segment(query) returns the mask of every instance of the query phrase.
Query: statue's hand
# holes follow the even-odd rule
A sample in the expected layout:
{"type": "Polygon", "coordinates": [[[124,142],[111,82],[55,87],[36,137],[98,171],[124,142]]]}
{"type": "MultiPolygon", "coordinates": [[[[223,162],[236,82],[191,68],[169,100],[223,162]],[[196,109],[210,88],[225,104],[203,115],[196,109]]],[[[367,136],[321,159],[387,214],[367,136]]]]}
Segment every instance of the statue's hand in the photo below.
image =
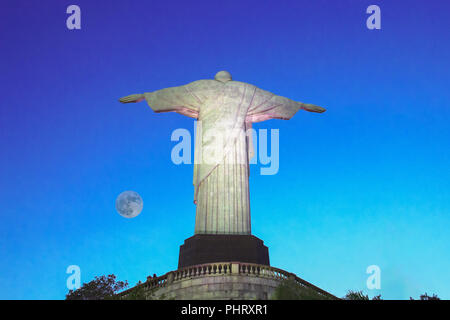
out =
{"type": "Polygon", "coordinates": [[[145,99],[145,96],[142,94],[133,94],[121,98],[118,100],[122,103],[136,103],[141,101],[145,99]]]}
{"type": "Polygon", "coordinates": [[[312,104],[303,104],[303,109],[310,112],[322,113],[326,111],[326,109],[312,104]]]}

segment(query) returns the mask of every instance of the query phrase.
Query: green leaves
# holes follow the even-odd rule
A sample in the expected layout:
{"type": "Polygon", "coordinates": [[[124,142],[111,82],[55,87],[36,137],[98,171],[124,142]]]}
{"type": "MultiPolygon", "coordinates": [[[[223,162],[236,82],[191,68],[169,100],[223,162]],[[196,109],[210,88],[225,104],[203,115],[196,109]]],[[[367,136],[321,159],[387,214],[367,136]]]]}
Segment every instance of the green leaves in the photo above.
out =
{"type": "Polygon", "coordinates": [[[116,276],[113,274],[110,275],[106,276],[95,277],[95,279],[87,283],[85,283],[78,289],[74,290],[70,290],[66,296],[66,300],[100,300],[109,299],[113,297],[116,293],[128,287],[128,281],[116,281],[116,276]]]}
{"type": "Polygon", "coordinates": [[[332,299],[319,294],[311,288],[305,287],[298,284],[292,279],[288,279],[281,282],[279,286],[275,290],[270,300],[325,300],[332,299]]]}

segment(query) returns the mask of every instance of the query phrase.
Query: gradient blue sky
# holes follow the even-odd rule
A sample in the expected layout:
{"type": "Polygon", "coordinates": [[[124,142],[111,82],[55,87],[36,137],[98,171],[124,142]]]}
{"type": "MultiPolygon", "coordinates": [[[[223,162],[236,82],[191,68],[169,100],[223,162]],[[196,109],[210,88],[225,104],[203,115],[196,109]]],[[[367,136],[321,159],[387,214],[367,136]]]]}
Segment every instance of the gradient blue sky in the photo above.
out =
{"type": "Polygon", "coordinates": [[[179,245],[194,232],[195,213],[191,165],[174,166],[169,157],[174,144],[169,137],[175,128],[186,128],[193,132],[193,120],[174,113],[156,114],[145,104],[121,105],[116,99],[131,93],[147,92],[211,77],[224,68],[236,79],[293,99],[327,107],[326,114],[298,113],[290,121],[272,120],[256,124],[255,128],[280,129],[280,171],[274,176],[259,176],[259,165],[251,166],[250,187],[253,234],[266,241],[272,265],[289,271],[340,297],[350,288],[390,299],[405,299],[426,292],[450,299],[450,175],[449,166],[450,74],[450,4],[440,1],[373,1],[357,0],[323,1],[33,1],[3,1],[0,16],[1,105],[0,114],[0,257],[0,299],[63,299],[66,293],[67,265],[80,265],[83,283],[90,281],[94,276],[113,273],[132,284],[154,273],[161,274],[177,268],[179,245]],[[124,190],[135,190],[144,198],[144,211],[135,219],[124,219],[114,209],[115,197],[124,190]],[[66,7],[72,3],[82,7],[82,29],[73,31],[66,29],[66,7]],[[381,6],[382,30],[367,30],[365,9],[373,3],[381,6]],[[366,289],[366,267],[375,264],[381,267],[381,290],[366,289]]]}

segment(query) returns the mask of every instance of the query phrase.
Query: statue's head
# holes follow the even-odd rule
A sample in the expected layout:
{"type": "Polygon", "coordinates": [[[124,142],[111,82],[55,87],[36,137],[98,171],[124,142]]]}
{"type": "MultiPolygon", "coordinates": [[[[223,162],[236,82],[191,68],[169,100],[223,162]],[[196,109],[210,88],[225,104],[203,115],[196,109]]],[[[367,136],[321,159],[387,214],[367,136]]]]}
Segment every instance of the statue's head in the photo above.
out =
{"type": "Polygon", "coordinates": [[[224,82],[231,81],[232,79],[231,74],[229,72],[225,71],[220,71],[215,75],[214,79],[218,81],[224,82]]]}

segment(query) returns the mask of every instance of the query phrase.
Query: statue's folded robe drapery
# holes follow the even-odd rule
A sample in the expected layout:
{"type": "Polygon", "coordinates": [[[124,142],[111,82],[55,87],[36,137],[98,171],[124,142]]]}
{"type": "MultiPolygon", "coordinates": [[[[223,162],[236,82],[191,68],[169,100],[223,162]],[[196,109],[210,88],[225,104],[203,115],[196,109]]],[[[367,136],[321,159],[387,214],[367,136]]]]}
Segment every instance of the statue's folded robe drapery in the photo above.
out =
{"type": "Polygon", "coordinates": [[[156,112],[176,112],[192,118],[198,119],[196,136],[193,183],[195,188],[194,201],[197,205],[196,224],[196,233],[220,234],[250,234],[250,214],[248,188],[248,162],[253,155],[253,149],[251,143],[251,133],[246,140],[245,130],[251,127],[251,123],[263,121],[270,119],[290,119],[304,104],[279,96],[246,83],[236,81],[198,80],[182,86],[168,88],[144,94],[148,105],[156,112]],[[219,144],[222,152],[218,154],[213,152],[219,144]],[[210,132],[220,132],[222,139],[217,139],[216,135],[210,132]]]}

